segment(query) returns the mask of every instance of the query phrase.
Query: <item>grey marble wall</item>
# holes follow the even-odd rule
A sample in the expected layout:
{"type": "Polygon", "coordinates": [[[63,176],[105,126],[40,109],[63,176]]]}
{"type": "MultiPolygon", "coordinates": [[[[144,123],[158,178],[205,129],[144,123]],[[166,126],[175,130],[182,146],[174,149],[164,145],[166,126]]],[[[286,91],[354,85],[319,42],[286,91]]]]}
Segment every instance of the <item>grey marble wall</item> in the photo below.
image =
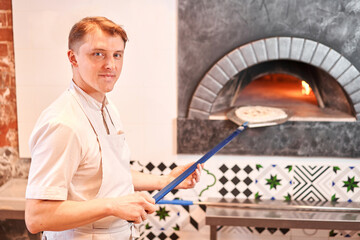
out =
{"type": "MultiPolygon", "coordinates": [[[[280,125],[259,128],[247,129],[221,150],[221,154],[259,155],[268,156],[314,156],[343,157],[356,158],[360,157],[360,125],[356,122],[347,123],[343,122],[288,122],[280,125]]],[[[237,129],[237,125],[229,121],[202,120],[192,119],[178,119],[177,123],[178,127],[178,153],[189,153],[204,154],[237,129]]]]}
{"type": "MultiPolygon", "coordinates": [[[[30,159],[21,159],[19,158],[17,149],[10,147],[4,147],[0,149],[0,187],[12,178],[27,178],[29,170],[30,164],[30,159]]],[[[31,234],[26,228],[24,220],[0,219],[0,240],[25,240],[40,239],[40,234],[31,234]]]]}
{"type": "Polygon", "coordinates": [[[232,50],[247,43],[263,38],[279,36],[301,37],[319,42],[334,49],[352,62],[356,68],[360,70],[360,50],[358,46],[360,42],[360,2],[356,0],[338,0],[334,1],[324,0],[216,0],[201,0],[197,1],[187,0],[178,0],[178,90],[179,94],[178,109],[178,118],[186,118],[190,99],[198,83],[211,66],[223,56],[232,50]]]}
{"type": "Polygon", "coordinates": [[[41,239],[40,234],[30,234],[27,229],[23,220],[8,220],[4,221],[0,221],[0,239],[3,240],[39,240],[41,239]]]}
{"type": "Polygon", "coordinates": [[[10,179],[13,178],[27,178],[30,165],[30,159],[19,159],[18,153],[17,150],[10,147],[2,147],[4,148],[0,148],[0,187],[10,179]]]}

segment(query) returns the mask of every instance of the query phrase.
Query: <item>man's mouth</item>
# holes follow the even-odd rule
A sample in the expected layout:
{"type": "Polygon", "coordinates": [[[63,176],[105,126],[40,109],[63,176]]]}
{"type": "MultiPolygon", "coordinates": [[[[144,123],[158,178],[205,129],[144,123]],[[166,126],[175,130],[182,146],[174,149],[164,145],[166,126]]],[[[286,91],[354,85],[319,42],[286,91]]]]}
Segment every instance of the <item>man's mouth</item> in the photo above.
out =
{"type": "Polygon", "coordinates": [[[109,73],[105,73],[103,74],[99,74],[100,77],[113,78],[117,76],[114,74],[109,73]]]}

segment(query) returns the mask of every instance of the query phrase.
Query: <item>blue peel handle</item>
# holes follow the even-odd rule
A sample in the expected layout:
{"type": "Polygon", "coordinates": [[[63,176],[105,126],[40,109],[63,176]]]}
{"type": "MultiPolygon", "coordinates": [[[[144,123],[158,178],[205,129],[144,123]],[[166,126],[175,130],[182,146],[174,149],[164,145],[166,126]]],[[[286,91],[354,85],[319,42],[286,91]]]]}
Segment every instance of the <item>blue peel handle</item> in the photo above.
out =
{"type": "Polygon", "coordinates": [[[193,205],[193,201],[185,200],[173,199],[175,200],[166,200],[162,199],[157,202],[159,204],[166,204],[181,205],[186,206],[193,205]]]}
{"type": "Polygon", "coordinates": [[[247,128],[247,122],[246,122],[239,127],[231,134],[225,139],[208,152],[196,162],[192,165],[185,171],[156,194],[155,194],[153,198],[154,198],[156,203],[160,200],[168,193],[172,190],[178,185],[186,178],[193,173],[196,169],[198,164],[201,164],[205,162],[216,153],[220,150],[232,140],[240,133],[247,128]]]}

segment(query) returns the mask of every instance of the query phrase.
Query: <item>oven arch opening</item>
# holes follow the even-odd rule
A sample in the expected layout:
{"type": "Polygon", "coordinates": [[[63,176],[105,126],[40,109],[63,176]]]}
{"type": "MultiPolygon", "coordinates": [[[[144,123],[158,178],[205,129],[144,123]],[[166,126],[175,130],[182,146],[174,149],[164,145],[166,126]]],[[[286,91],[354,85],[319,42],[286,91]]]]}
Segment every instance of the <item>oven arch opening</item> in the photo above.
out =
{"type": "Polygon", "coordinates": [[[289,121],[356,121],[355,111],[352,105],[351,100],[340,84],[330,75],[326,72],[314,66],[302,62],[287,60],[277,60],[260,63],[243,70],[227,82],[216,97],[212,105],[210,112],[210,119],[226,119],[226,112],[235,107],[243,106],[256,105],[284,108],[292,115],[289,121]]]}

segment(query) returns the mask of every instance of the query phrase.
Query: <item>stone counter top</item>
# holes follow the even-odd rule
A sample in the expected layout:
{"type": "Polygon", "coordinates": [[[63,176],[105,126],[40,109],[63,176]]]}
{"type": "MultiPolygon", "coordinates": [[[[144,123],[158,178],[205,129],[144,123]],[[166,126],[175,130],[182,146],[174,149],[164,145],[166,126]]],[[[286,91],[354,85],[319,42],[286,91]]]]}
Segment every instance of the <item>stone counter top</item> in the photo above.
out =
{"type": "Polygon", "coordinates": [[[15,178],[10,180],[0,187],[0,220],[7,219],[24,219],[25,205],[25,192],[27,183],[27,179],[21,179],[15,178]]]}

